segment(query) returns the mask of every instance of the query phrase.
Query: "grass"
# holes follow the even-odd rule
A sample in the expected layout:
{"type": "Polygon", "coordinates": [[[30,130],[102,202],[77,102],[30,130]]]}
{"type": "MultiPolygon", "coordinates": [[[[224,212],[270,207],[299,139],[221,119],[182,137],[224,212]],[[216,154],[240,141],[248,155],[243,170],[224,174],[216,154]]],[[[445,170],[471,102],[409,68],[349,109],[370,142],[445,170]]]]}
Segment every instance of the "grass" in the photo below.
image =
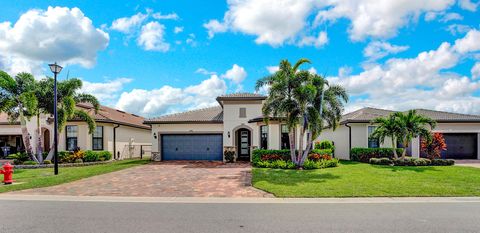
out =
{"type": "MultiPolygon", "coordinates": [[[[107,164],[78,167],[60,167],[58,176],[53,175],[53,168],[31,169],[17,169],[14,171],[13,178],[17,184],[7,185],[0,184],[0,193],[19,190],[44,187],[66,183],[85,178],[120,170],[148,163],[150,160],[128,160],[116,161],[107,164]]],[[[1,179],[3,181],[3,175],[1,179]]]]}
{"type": "Polygon", "coordinates": [[[415,167],[395,167],[375,165],[354,162],[342,161],[340,167],[315,170],[284,170],[257,168],[253,168],[253,186],[271,193],[278,197],[393,197],[424,196],[480,196],[480,169],[476,168],[455,166],[415,167]]]}

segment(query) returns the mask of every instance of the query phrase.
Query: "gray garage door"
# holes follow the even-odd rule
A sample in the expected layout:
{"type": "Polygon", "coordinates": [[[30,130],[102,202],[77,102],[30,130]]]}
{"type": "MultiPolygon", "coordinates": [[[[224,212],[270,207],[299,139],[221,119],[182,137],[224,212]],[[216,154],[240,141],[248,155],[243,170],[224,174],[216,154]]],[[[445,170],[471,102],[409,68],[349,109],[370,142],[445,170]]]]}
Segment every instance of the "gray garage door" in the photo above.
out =
{"type": "Polygon", "coordinates": [[[223,160],[223,139],[221,134],[203,134],[201,135],[162,135],[161,139],[162,153],[162,159],[165,160],[223,160]]]}
{"type": "Polygon", "coordinates": [[[465,133],[447,133],[443,134],[445,141],[447,145],[447,150],[442,153],[442,158],[455,159],[477,159],[477,134],[465,133]]]}

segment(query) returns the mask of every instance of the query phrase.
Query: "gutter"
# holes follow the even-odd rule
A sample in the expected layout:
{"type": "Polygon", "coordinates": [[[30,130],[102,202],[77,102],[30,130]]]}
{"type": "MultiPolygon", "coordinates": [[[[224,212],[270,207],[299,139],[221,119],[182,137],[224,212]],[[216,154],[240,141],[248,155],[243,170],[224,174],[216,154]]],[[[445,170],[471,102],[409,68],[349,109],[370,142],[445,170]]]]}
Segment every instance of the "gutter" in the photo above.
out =
{"type": "Polygon", "coordinates": [[[120,125],[118,124],[115,126],[114,124],[113,131],[113,153],[114,151],[113,156],[114,157],[112,158],[117,159],[116,154],[117,153],[116,150],[116,129],[120,127],[120,125]]]}
{"type": "Polygon", "coordinates": [[[349,154],[349,158],[351,161],[351,156],[352,142],[351,125],[350,127],[349,123],[345,123],[345,126],[348,127],[349,131],[349,148],[348,152],[349,154]]]}

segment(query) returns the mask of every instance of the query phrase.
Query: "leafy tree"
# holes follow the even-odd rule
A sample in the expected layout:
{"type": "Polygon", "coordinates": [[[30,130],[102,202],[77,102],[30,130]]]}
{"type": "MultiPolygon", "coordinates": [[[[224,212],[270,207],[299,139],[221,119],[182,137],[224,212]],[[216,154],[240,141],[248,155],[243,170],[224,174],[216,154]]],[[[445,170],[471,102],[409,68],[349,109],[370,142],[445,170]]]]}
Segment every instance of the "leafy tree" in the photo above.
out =
{"type": "Polygon", "coordinates": [[[434,133],[428,138],[422,138],[421,143],[421,151],[426,154],[427,158],[432,159],[440,158],[441,156],[441,152],[447,150],[447,146],[446,144],[442,133],[434,133]]]}
{"type": "Polygon", "coordinates": [[[400,123],[396,115],[395,114],[391,114],[387,117],[380,117],[375,119],[370,123],[378,125],[378,126],[375,130],[370,137],[379,139],[381,143],[385,143],[384,142],[387,137],[391,139],[392,147],[395,159],[398,159],[398,156],[396,150],[397,145],[396,144],[397,135],[399,135],[402,131],[400,123]]]}
{"type": "Polygon", "coordinates": [[[27,153],[31,158],[32,160],[38,162],[34,155],[30,140],[30,136],[25,122],[28,120],[34,115],[38,108],[38,102],[35,95],[35,79],[31,74],[25,73],[19,73],[13,78],[4,71],[0,71],[0,112],[6,112],[10,121],[13,122],[20,121],[23,141],[27,153]]]}
{"type": "MultiPolygon", "coordinates": [[[[409,145],[409,144],[413,138],[422,137],[428,139],[431,137],[430,130],[436,127],[436,123],[433,119],[417,114],[415,110],[410,110],[406,113],[398,112],[394,114],[398,121],[400,131],[398,134],[399,139],[401,140],[406,149],[409,145]],[[427,129],[429,125],[430,129],[427,129]]],[[[403,150],[402,159],[405,159],[406,154],[406,150],[403,150]]]]}

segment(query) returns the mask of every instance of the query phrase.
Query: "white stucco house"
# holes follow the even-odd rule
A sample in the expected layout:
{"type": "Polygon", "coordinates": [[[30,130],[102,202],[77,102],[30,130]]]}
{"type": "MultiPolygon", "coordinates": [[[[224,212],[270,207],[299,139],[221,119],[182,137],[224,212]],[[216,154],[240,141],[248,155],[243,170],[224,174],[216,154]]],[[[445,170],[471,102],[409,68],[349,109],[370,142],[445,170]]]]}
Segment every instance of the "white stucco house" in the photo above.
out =
{"type": "MultiPolygon", "coordinates": [[[[235,93],[217,97],[218,106],[162,116],[145,120],[145,124],[151,125],[152,155],[155,160],[223,160],[223,150],[234,150],[239,160],[250,160],[252,150],[257,148],[274,149],[288,149],[289,136],[287,126],[279,120],[271,119],[268,125],[263,121],[262,108],[266,96],[249,93],[235,93]]],[[[480,116],[451,113],[427,110],[418,110],[419,113],[430,117],[439,122],[435,131],[443,133],[449,148],[445,154],[445,158],[466,159],[479,159],[479,153],[480,116]]],[[[337,130],[325,129],[321,136],[314,141],[329,140],[334,142],[336,148],[335,157],[342,159],[349,159],[350,148],[357,147],[390,147],[388,140],[384,144],[368,139],[375,126],[369,123],[373,118],[390,115],[394,111],[370,108],[364,108],[344,115],[337,130]]],[[[409,154],[415,157],[420,157],[419,139],[415,139],[408,150],[409,154]]],[[[298,146],[300,139],[296,138],[298,146]]],[[[298,128],[296,135],[299,135],[298,128]]]]}
{"type": "MultiPolygon", "coordinates": [[[[437,123],[437,125],[433,132],[443,133],[444,138],[447,145],[447,150],[442,153],[442,158],[457,159],[480,159],[480,116],[430,110],[422,109],[416,109],[417,113],[434,119],[437,123]]],[[[350,149],[357,147],[367,148],[382,147],[391,147],[391,139],[386,139],[383,145],[377,140],[369,139],[369,135],[374,131],[376,126],[369,123],[375,118],[388,116],[395,111],[372,108],[363,108],[358,110],[344,115],[341,120],[340,125],[335,131],[328,129],[324,130],[317,140],[332,140],[335,146],[335,156],[342,159],[350,159],[350,149]]],[[[407,149],[407,153],[413,157],[422,157],[420,150],[420,138],[414,138],[407,149]]]]}
{"type": "MultiPolygon", "coordinates": [[[[93,134],[88,134],[88,128],[87,123],[79,119],[68,121],[59,136],[59,143],[58,147],[59,151],[72,151],[77,147],[83,150],[87,150],[110,151],[117,158],[122,158],[135,157],[139,156],[140,149],[149,150],[151,146],[150,131],[150,126],[143,124],[144,118],[139,116],[115,109],[104,106],[100,107],[96,115],[92,106],[88,104],[78,104],[77,107],[87,112],[93,117],[96,122],[97,127],[93,134]]],[[[10,153],[24,150],[21,128],[19,122],[9,122],[6,113],[0,113],[0,157],[10,153]]],[[[41,124],[43,147],[45,152],[52,146],[53,139],[53,117],[49,115],[42,115],[40,120],[41,124]]],[[[35,116],[27,122],[27,128],[30,135],[32,147],[37,144],[36,132],[37,124],[35,116]]]]}

